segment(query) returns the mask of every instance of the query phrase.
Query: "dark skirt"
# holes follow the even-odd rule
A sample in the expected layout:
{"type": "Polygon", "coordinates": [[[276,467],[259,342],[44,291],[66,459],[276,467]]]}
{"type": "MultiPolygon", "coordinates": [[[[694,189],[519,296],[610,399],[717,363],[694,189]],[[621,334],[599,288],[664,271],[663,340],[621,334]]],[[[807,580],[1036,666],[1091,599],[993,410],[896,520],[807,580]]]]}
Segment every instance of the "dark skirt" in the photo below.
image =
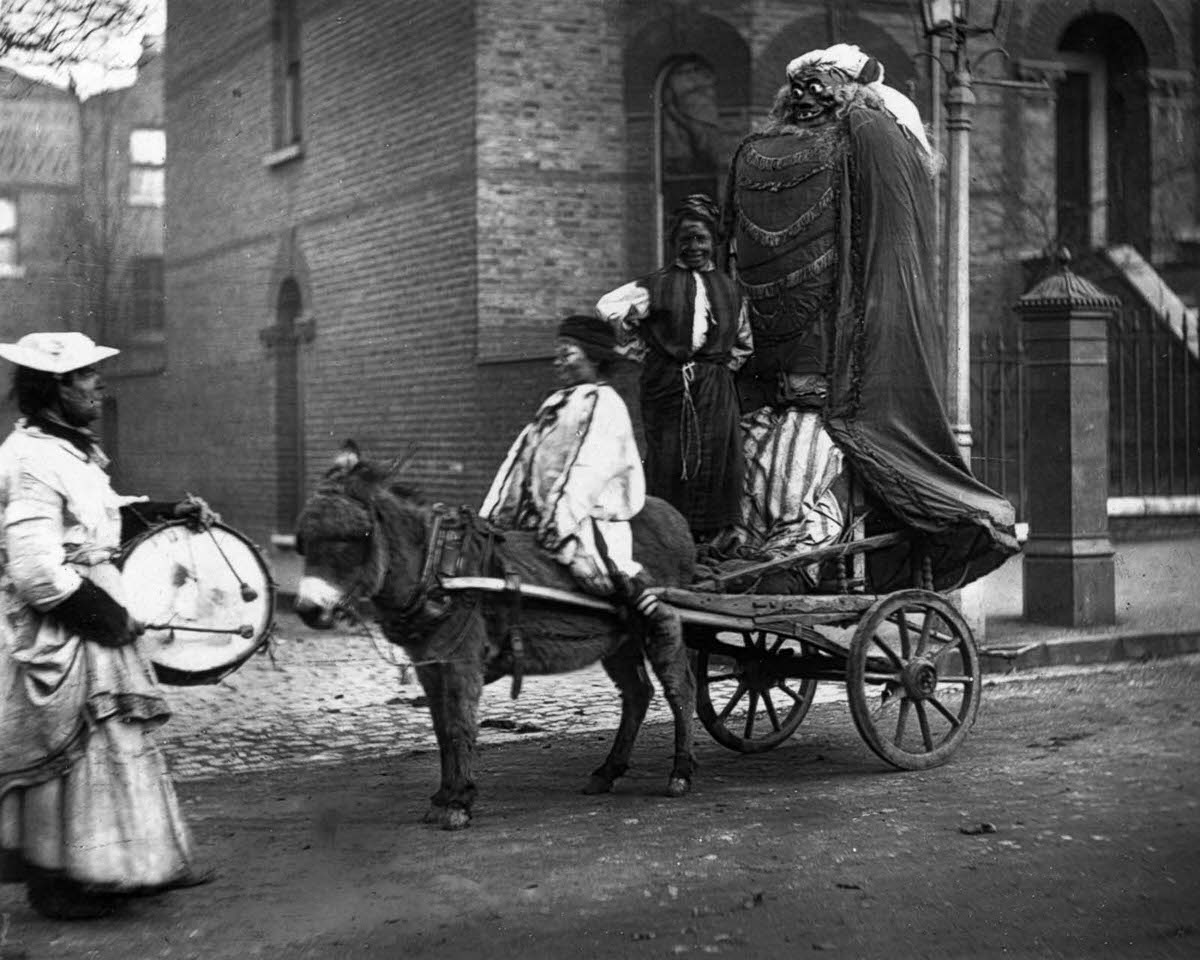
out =
{"type": "Polygon", "coordinates": [[[676,365],[672,376],[660,368],[654,371],[656,376],[642,381],[642,414],[646,445],[646,477],[648,493],[665,499],[683,514],[697,540],[710,537],[739,520],[743,469],[743,457],[739,423],[739,405],[733,374],[724,364],[698,362],[692,366],[693,377],[685,392],[682,370],[676,365]]]}

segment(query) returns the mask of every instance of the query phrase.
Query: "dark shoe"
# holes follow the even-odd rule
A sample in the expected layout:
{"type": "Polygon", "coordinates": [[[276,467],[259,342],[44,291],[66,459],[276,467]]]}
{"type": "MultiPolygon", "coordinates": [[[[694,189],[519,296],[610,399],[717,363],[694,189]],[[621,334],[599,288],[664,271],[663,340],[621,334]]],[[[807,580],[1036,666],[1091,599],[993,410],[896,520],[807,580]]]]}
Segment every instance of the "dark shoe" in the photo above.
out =
{"type": "Polygon", "coordinates": [[[113,913],[121,903],[120,897],[112,894],[90,892],[84,886],[57,873],[39,870],[27,880],[27,898],[30,906],[38,913],[50,919],[63,920],[77,920],[96,919],[113,913]]]}
{"type": "Polygon", "coordinates": [[[217,871],[211,867],[197,867],[191,868],[183,875],[165,885],[165,889],[182,889],[209,884],[217,878],[217,871]]]}
{"type": "Polygon", "coordinates": [[[193,867],[181,875],[162,884],[142,887],[131,892],[131,896],[146,897],[159,895],[173,890],[190,888],[207,884],[216,879],[217,874],[214,868],[207,867],[193,867]]]}

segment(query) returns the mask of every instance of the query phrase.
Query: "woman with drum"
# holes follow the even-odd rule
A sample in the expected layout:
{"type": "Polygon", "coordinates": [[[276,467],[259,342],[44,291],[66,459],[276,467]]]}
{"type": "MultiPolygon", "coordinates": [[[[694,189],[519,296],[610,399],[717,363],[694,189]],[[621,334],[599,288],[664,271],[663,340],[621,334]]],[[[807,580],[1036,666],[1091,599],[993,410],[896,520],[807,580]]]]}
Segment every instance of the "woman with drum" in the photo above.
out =
{"type": "Polygon", "coordinates": [[[205,526],[216,518],[197,497],[172,505],[118,496],[110,486],[104,457],[90,428],[100,415],[103,390],[96,364],[118,352],[76,332],[29,334],[14,344],[0,344],[0,356],[17,364],[11,394],[23,416],[0,448],[0,817],[0,881],[25,883],[32,908],[57,920],[91,918],[110,912],[126,896],[195,885],[212,878],[194,862],[192,842],[163,756],[150,733],[167,719],[170,712],[137,641],[142,626],[128,613],[114,561],[125,530],[173,515],[205,526]]]}

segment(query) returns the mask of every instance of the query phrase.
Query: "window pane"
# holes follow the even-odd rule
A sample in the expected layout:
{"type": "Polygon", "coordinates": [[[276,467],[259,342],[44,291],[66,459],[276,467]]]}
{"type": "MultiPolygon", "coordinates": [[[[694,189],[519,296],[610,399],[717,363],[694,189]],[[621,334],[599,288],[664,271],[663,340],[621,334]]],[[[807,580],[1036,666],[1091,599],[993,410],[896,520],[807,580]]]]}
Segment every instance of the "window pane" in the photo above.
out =
{"type": "Polygon", "coordinates": [[[160,329],[164,326],[163,263],[161,258],[140,258],[133,263],[134,323],[136,328],[144,330],[160,329]]]}
{"type": "Polygon", "coordinates": [[[130,135],[130,159],[133,164],[162,166],[165,162],[166,146],[164,130],[155,129],[134,129],[130,135]]]}
{"type": "Polygon", "coordinates": [[[0,197],[0,235],[11,234],[15,232],[16,228],[16,203],[11,197],[0,197]]]}
{"type": "Polygon", "coordinates": [[[664,177],[706,174],[716,169],[719,123],[716,94],[716,78],[711,68],[699,61],[684,61],[674,66],[663,82],[661,107],[662,115],[662,170],[664,177]]]}
{"type": "Polygon", "coordinates": [[[15,238],[8,236],[0,236],[0,266],[17,266],[17,246],[15,238]]]}
{"type": "Polygon", "coordinates": [[[165,179],[163,167],[134,167],[130,171],[129,203],[135,205],[162,207],[164,201],[165,191],[165,179]]]}

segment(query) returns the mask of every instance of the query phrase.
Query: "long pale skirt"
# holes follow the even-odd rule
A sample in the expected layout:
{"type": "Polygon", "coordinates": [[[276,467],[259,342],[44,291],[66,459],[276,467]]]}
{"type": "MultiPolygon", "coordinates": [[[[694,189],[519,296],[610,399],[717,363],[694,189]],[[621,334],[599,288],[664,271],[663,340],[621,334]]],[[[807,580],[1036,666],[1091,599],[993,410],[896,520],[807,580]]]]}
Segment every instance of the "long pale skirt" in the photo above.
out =
{"type": "Polygon", "coordinates": [[[0,845],[11,860],[16,853],[27,865],[64,872],[70,879],[108,889],[125,890],[162,885],[186,875],[192,866],[191,836],[183,818],[164,757],[141,722],[114,718],[97,723],[87,734],[84,753],[65,775],[35,786],[11,790],[0,802],[0,845]]]}

